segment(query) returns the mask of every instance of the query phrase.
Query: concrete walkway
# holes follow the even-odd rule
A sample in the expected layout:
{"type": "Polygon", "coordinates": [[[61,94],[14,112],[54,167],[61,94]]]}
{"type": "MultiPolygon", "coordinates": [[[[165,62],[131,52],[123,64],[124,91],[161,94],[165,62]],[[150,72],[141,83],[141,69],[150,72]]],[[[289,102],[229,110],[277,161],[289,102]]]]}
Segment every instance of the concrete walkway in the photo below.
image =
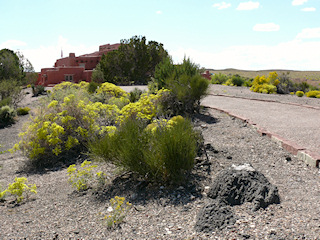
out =
{"type": "MultiPolygon", "coordinates": [[[[202,100],[202,105],[225,112],[230,115],[234,116],[255,126],[260,134],[268,136],[279,143],[287,150],[295,155],[300,159],[304,161],[309,165],[319,168],[320,156],[320,108],[313,106],[303,105],[296,102],[292,103],[284,102],[275,102],[271,100],[253,98],[242,96],[232,96],[232,93],[215,95],[218,94],[212,89],[209,91],[212,93],[202,100]]],[[[301,100],[299,99],[291,98],[294,100],[301,100]]],[[[249,91],[247,89],[240,91],[249,91]]]]}

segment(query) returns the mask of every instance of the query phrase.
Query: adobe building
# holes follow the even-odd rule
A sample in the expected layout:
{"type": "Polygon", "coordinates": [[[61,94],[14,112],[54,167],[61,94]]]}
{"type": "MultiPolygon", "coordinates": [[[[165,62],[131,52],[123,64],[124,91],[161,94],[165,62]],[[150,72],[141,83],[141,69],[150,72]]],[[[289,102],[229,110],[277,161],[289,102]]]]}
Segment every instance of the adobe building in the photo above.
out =
{"type": "Polygon", "coordinates": [[[64,81],[68,81],[72,82],[77,83],[84,81],[90,82],[92,73],[94,69],[99,62],[103,54],[106,54],[111,51],[117,50],[121,44],[115,44],[111,45],[109,44],[99,46],[99,51],[92,53],[83,55],[76,57],[74,53],[70,53],[68,57],[63,58],[59,59],[55,62],[54,68],[43,68],[39,74],[37,84],[45,86],[53,86],[64,81]]]}

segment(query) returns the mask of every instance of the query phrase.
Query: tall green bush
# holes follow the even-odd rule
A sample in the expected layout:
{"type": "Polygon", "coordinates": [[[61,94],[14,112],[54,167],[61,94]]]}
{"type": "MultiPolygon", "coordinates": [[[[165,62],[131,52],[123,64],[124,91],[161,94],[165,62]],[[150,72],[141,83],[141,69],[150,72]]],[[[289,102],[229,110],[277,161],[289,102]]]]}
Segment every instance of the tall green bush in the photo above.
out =
{"type": "Polygon", "coordinates": [[[132,118],[127,119],[113,134],[107,134],[104,138],[94,141],[89,144],[89,148],[92,155],[98,159],[111,162],[123,169],[138,173],[142,177],[151,180],[163,182],[180,182],[184,177],[186,172],[188,172],[194,167],[194,160],[196,153],[198,135],[193,129],[191,122],[181,117],[177,117],[168,121],[154,122],[152,126],[147,128],[147,122],[132,118]]]}
{"type": "Polygon", "coordinates": [[[17,114],[15,110],[12,108],[8,106],[4,106],[0,108],[0,127],[4,127],[11,124],[15,122],[15,118],[17,114]]]}
{"type": "Polygon", "coordinates": [[[200,74],[199,66],[191,61],[189,58],[184,58],[183,62],[179,65],[174,65],[170,59],[165,60],[157,66],[155,73],[155,84],[158,88],[163,87],[170,90],[171,94],[170,98],[165,98],[162,100],[170,100],[163,103],[169,109],[173,110],[173,115],[182,114],[191,114],[195,111],[199,110],[201,98],[205,96],[209,85],[209,81],[203,78],[200,74]]]}

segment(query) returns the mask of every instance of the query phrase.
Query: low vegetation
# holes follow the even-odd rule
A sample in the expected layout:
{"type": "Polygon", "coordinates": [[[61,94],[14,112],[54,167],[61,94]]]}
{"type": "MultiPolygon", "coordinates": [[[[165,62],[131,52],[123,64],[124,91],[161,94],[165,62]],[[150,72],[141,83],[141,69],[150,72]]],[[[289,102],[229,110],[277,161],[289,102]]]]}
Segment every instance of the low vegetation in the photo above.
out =
{"type": "Polygon", "coordinates": [[[211,84],[220,84],[230,86],[241,86],[250,87],[250,90],[255,92],[269,94],[276,94],[274,93],[283,94],[295,94],[300,97],[304,96],[311,97],[317,97],[317,92],[319,89],[315,86],[309,84],[305,81],[299,82],[294,82],[290,80],[289,73],[281,71],[281,75],[278,75],[278,72],[269,72],[267,77],[264,75],[256,76],[252,79],[248,78],[238,75],[238,72],[243,74],[245,76],[252,76],[252,74],[246,74],[245,75],[246,71],[231,71],[236,73],[234,74],[229,73],[229,75],[224,74],[219,71],[211,77],[211,84]],[[311,92],[308,94],[306,93],[311,92]]]}

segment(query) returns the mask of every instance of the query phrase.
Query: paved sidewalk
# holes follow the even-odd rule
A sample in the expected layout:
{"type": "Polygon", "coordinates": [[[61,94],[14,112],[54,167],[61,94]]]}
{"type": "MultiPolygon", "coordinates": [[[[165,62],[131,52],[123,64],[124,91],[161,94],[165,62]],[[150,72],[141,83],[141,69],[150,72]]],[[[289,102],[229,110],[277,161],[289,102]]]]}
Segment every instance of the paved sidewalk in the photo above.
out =
{"type": "Polygon", "coordinates": [[[320,109],[317,107],[297,105],[255,99],[255,100],[246,99],[242,97],[233,98],[232,94],[227,96],[215,95],[209,95],[202,100],[202,105],[222,111],[241,119],[257,127],[258,132],[264,135],[267,135],[280,144],[288,151],[298,156],[301,160],[305,161],[308,165],[315,166],[319,166],[320,158],[320,109]]]}

